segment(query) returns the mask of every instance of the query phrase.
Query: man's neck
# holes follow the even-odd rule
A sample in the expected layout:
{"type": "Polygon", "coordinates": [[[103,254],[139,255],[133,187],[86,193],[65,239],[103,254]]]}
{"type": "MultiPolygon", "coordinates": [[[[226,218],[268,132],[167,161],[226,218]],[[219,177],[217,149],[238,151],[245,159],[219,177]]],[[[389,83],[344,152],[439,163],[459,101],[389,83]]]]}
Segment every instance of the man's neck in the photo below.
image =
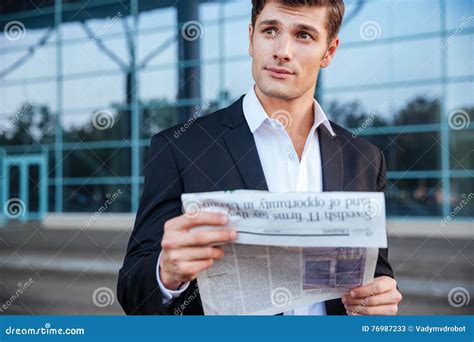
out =
{"type": "Polygon", "coordinates": [[[255,93],[265,111],[270,118],[272,114],[284,111],[289,114],[289,124],[285,125],[285,129],[290,137],[294,147],[300,159],[304,148],[304,144],[314,122],[314,109],[313,92],[309,92],[298,98],[288,100],[267,96],[261,92],[259,88],[255,84],[255,93]]]}
{"type": "Polygon", "coordinates": [[[261,92],[259,88],[255,84],[255,92],[265,111],[270,118],[274,113],[285,112],[290,116],[291,123],[286,128],[288,132],[300,132],[309,131],[313,124],[314,121],[313,92],[308,92],[301,97],[289,100],[272,97],[266,95],[261,92]]]}

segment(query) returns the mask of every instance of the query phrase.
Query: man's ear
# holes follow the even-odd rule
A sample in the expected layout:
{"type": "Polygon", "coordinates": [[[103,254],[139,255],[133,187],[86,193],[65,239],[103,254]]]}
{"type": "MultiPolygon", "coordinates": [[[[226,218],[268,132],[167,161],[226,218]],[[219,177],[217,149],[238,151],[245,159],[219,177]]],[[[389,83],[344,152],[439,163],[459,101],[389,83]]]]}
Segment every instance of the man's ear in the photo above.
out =
{"type": "Polygon", "coordinates": [[[331,42],[320,64],[321,68],[324,68],[330,65],[331,61],[334,56],[339,44],[339,39],[340,38],[336,37],[331,42]]]}
{"type": "Polygon", "coordinates": [[[249,24],[249,49],[248,51],[250,56],[253,57],[254,52],[253,51],[253,25],[251,24],[249,24]]]}

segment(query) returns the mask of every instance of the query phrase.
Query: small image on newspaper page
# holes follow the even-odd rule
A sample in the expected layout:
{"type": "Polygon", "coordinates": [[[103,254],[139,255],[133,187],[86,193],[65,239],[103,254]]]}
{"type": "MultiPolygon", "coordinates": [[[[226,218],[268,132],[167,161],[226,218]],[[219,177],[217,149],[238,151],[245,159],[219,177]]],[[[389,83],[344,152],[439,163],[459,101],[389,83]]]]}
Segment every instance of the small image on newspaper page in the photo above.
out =
{"type": "MultiPolygon", "coordinates": [[[[385,220],[385,201],[383,193],[375,192],[270,193],[265,191],[237,190],[233,191],[182,194],[183,210],[191,215],[197,215],[203,211],[223,212],[229,215],[229,222],[227,226],[237,230],[238,236],[234,243],[223,245],[225,256],[198,276],[198,285],[205,315],[272,315],[332,299],[339,298],[351,289],[368,283],[373,280],[379,248],[385,248],[387,244],[385,220]]],[[[210,226],[201,226],[192,229],[203,230],[223,229],[210,226]]]]}

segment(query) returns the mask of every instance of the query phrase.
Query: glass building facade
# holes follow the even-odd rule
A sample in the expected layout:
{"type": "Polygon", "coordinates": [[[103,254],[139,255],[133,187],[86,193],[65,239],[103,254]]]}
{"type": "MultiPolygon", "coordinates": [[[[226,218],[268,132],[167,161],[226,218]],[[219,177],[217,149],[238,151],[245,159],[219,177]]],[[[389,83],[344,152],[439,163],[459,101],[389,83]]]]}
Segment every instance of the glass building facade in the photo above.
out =
{"type": "MultiPolygon", "coordinates": [[[[39,218],[45,213],[94,212],[107,201],[107,212],[135,212],[138,206],[151,135],[194,116],[207,114],[232,103],[252,86],[251,61],[247,51],[251,1],[156,1],[138,0],[122,2],[102,0],[92,1],[49,1],[37,6],[28,1],[0,5],[0,21],[3,33],[0,37],[0,148],[2,199],[4,203],[12,199],[20,199],[28,218],[39,218]]],[[[387,211],[391,217],[446,217],[464,202],[455,219],[469,219],[474,213],[474,111],[474,2],[467,0],[420,0],[408,1],[369,0],[365,1],[346,1],[346,15],[340,35],[341,43],[332,64],[320,74],[316,96],[329,118],[371,141],[384,151],[388,168],[387,211]]]]}

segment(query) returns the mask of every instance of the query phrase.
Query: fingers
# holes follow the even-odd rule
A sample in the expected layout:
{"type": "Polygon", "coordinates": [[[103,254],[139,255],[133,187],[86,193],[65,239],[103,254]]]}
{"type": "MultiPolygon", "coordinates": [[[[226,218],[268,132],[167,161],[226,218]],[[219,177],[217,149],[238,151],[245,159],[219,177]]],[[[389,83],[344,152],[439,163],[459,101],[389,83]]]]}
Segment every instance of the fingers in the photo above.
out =
{"type": "Polygon", "coordinates": [[[221,259],[224,255],[224,251],[218,247],[200,247],[198,248],[186,248],[174,250],[170,250],[162,254],[160,262],[160,278],[163,284],[169,289],[177,289],[180,285],[182,283],[194,280],[198,276],[199,272],[212,266],[215,260],[221,259]]]}
{"type": "Polygon", "coordinates": [[[375,278],[373,282],[367,285],[351,290],[350,293],[342,297],[342,301],[349,315],[395,315],[398,311],[398,303],[402,300],[402,296],[396,287],[397,282],[392,278],[384,276],[382,277],[375,278]]]}
{"type": "Polygon", "coordinates": [[[202,225],[219,227],[225,225],[229,222],[228,216],[222,213],[202,212],[198,216],[181,215],[167,221],[164,226],[164,234],[161,242],[162,250],[162,254],[160,264],[160,278],[163,284],[168,288],[178,288],[181,283],[193,280],[197,277],[200,272],[212,266],[214,261],[224,257],[224,251],[220,248],[211,246],[230,242],[237,237],[236,231],[232,229],[226,228],[209,231],[193,231],[191,228],[202,225]]]}
{"type": "Polygon", "coordinates": [[[207,231],[195,231],[190,228],[203,225],[219,227],[225,225],[229,222],[227,215],[219,213],[203,212],[195,217],[182,215],[169,220],[165,223],[164,230],[164,234],[161,243],[162,251],[160,265],[160,278],[163,284],[169,288],[178,288],[180,283],[194,280],[200,272],[212,266],[215,260],[221,259],[224,255],[224,251],[220,248],[211,246],[228,243],[236,239],[237,233],[234,229],[226,228],[207,231]]]}
{"type": "Polygon", "coordinates": [[[184,262],[180,265],[181,267],[180,273],[185,276],[187,276],[191,278],[190,280],[192,280],[202,271],[212,266],[214,262],[213,258],[208,260],[204,260],[192,261],[184,262]]]}
{"type": "Polygon", "coordinates": [[[187,261],[181,262],[176,265],[171,267],[169,265],[165,267],[169,268],[171,269],[164,270],[169,273],[171,278],[178,282],[184,283],[185,282],[191,281],[197,278],[198,274],[204,270],[207,269],[213,265],[214,261],[212,258],[207,260],[203,260],[187,261]]]}
{"type": "Polygon", "coordinates": [[[223,225],[227,224],[229,220],[227,215],[221,213],[207,212],[202,212],[195,216],[190,216],[185,214],[178,216],[167,221],[164,226],[165,233],[172,231],[183,230],[188,230],[196,226],[206,225],[215,226],[223,225]]]}
{"type": "Polygon", "coordinates": [[[398,310],[398,304],[388,304],[390,305],[370,306],[364,306],[360,305],[356,306],[346,306],[346,311],[348,315],[393,315],[397,314],[398,310]]]}
{"type": "Polygon", "coordinates": [[[183,244],[186,246],[200,246],[220,244],[227,243],[232,241],[236,239],[237,233],[235,229],[221,229],[223,230],[209,231],[193,231],[188,234],[183,240],[183,244]]]}
{"type": "Polygon", "coordinates": [[[171,263],[176,264],[180,262],[189,261],[201,260],[216,259],[220,259],[224,256],[224,252],[222,248],[216,247],[197,247],[193,248],[184,248],[170,251],[167,255],[167,257],[171,263]]]}
{"type": "Polygon", "coordinates": [[[207,231],[191,231],[188,233],[178,233],[165,235],[162,240],[162,245],[163,249],[176,249],[184,247],[192,247],[207,246],[227,243],[233,241],[237,236],[236,230],[231,229],[221,229],[223,230],[207,231]]]}
{"type": "Polygon", "coordinates": [[[374,278],[374,281],[372,283],[356,288],[355,288],[350,291],[350,297],[355,298],[363,299],[370,296],[374,296],[391,290],[392,289],[396,288],[396,281],[392,278],[385,276],[382,277],[374,278]]]}
{"type": "Polygon", "coordinates": [[[396,304],[400,302],[402,298],[401,294],[396,290],[394,290],[377,295],[373,296],[369,296],[365,298],[353,298],[347,295],[342,297],[343,304],[353,306],[359,306],[357,305],[366,306],[376,306],[383,305],[396,304]]]}

